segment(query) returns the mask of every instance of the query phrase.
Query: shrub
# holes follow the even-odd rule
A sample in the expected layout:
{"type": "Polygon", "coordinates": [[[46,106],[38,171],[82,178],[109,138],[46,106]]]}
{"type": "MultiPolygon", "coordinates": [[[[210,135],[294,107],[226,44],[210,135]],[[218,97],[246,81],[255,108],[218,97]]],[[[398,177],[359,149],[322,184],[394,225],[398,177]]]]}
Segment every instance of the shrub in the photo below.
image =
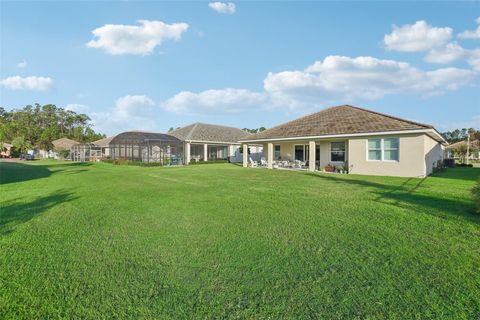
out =
{"type": "Polygon", "coordinates": [[[480,180],[478,180],[477,184],[474,186],[472,190],[471,189],[473,199],[476,206],[476,210],[479,214],[480,212],[480,180]]]}

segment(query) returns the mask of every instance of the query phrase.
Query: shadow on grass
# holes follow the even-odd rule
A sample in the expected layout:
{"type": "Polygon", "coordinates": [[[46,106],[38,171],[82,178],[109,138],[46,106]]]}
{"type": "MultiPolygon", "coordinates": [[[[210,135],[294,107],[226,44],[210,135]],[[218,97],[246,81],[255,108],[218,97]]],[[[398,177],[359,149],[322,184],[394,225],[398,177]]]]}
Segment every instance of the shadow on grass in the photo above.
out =
{"type": "Polygon", "coordinates": [[[430,177],[436,177],[450,179],[454,179],[470,181],[478,181],[480,178],[480,168],[474,168],[476,167],[471,168],[467,167],[457,167],[453,168],[447,168],[438,172],[433,173],[430,177]]]}
{"type": "Polygon", "coordinates": [[[473,200],[470,205],[458,200],[419,193],[424,183],[428,178],[419,179],[415,178],[408,178],[398,185],[389,185],[371,181],[346,178],[339,175],[319,175],[306,173],[310,176],[334,182],[367,187],[374,188],[374,192],[377,196],[374,201],[407,209],[423,214],[427,214],[444,219],[462,219],[480,225],[480,215],[475,214],[473,200]]]}
{"type": "Polygon", "coordinates": [[[55,173],[67,170],[71,168],[82,168],[93,164],[89,163],[74,162],[70,163],[30,164],[18,162],[2,162],[0,164],[0,185],[38,179],[48,177],[54,173],[55,173]],[[54,170],[50,170],[51,167],[54,170]]]}
{"type": "Polygon", "coordinates": [[[15,227],[30,220],[31,219],[39,215],[53,207],[61,203],[67,202],[75,199],[71,193],[63,192],[57,192],[59,193],[52,194],[48,196],[40,197],[32,201],[26,202],[19,202],[18,200],[5,203],[0,207],[0,236],[7,234],[13,231],[15,227]]]}

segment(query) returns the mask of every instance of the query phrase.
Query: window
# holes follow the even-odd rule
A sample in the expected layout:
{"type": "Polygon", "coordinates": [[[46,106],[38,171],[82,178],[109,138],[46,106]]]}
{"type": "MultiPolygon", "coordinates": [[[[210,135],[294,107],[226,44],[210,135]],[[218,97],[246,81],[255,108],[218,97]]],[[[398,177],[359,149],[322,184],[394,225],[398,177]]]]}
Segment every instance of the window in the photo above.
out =
{"type": "Polygon", "coordinates": [[[294,160],[304,161],[308,161],[309,157],[309,145],[295,145],[294,154],[295,155],[294,160]]]}
{"type": "Polygon", "coordinates": [[[344,162],[345,160],[345,142],[343,141],[339,142],[331,142],[331,161],[334,162],[344,162]]]}
{"type": "Polygon", "coordinates": [[[381,140],[382,139],[369,139],[368,142],[368,159],[371,160],[375,160],[379,161],[382,159],[381,140]]]}
{"type": "Polygon", "coordinates": [[[280,145],[275,145],[274,148],[274,158],[275,160],[279,160],[281,156],[280,155],[280,145]]]}
{"type": "Polygon", "coordinates": [[[379,138],[375,139],[368,139],[368,160],[375,161],[399,161],[399,138],[379,138]]]}

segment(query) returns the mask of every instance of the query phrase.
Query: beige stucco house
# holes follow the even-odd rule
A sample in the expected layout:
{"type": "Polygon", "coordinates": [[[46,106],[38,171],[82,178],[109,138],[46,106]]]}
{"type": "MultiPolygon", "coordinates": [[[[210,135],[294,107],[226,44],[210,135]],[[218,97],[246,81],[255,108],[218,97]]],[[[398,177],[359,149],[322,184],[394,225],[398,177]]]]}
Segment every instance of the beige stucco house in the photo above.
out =
{"type": "MultiPolygon", "coordinates": [[[[264,152],[267,156],[265,165],[270,169],[280,167],[283,162],[303,163],[303,167],[311,171],[329,169],[333,167],[348,169],[349,173],[357,174],[412,177],[423,177],[430,174],[443,158],[446,142],[433,126],[419,123],[348,105],[344,105],[329,108],[283,124],[250,136],[240,141],[245,149],[251,144],[263,144],[264,152]]],[[[251,161],[245,153],[243,159],[243,167],[249,166],[251,161]]]]}

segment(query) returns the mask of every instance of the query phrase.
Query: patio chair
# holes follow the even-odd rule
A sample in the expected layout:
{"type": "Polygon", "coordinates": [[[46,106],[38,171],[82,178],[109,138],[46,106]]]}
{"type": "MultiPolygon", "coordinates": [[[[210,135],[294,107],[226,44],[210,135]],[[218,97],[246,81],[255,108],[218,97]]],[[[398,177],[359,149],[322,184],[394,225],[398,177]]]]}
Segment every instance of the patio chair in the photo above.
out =
{"type": "Polygon", "coordinates": [[[261,167],[267,167],[267,162],[265,158],[263,156],[260,160],[260,163],[261,167]]]}
{"type": "Polygon", "coordinates": [[[249,161],[251,165],[251,167],[258,167],[258,162],[253,160],[250,156],[249,158],[249,161]]]}

